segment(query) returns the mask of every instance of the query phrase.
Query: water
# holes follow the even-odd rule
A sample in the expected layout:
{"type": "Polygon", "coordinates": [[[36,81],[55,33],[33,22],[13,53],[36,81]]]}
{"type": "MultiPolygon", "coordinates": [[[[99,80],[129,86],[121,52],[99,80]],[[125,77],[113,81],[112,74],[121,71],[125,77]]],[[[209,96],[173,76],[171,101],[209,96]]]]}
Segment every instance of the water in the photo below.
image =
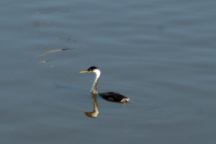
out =
{"type": "Polygon", "coordinates": [[[0,64],[1,68],[0,77],[0,143],[9,144],[15,143],[28,144],[46,144],[93,143],[97,144],[114,142],[119,144],[136,143],[144,143],[153,144],[157,143],[176,144],[188,143],[192,144],[215,143],[216,127],[215,123],[216,119],[215,111],[216,107],[215,87],[216,83],[216,42],[216,29],[215,8],[216,4],[214,0],[200,1],[142,0],[129,1],[119,0],[102,1],[98,0],[51,0],[43,1],[23,0],[17,1],[9,0],[0,2],[0,41],[1,45],[0,52],[0,64]],[[124,105],[112,103],[99,99],[100,113],[98,118],[92,119],[85,116],[84,111],[92,111],[92,101],[89,91],[93,76],[89,75],[80,75],[78,71],[91,65],[98,65],[102,71],[102,76],[100,80],[100,91],[117,91],[130,97],[131,103],[124,105]]]}

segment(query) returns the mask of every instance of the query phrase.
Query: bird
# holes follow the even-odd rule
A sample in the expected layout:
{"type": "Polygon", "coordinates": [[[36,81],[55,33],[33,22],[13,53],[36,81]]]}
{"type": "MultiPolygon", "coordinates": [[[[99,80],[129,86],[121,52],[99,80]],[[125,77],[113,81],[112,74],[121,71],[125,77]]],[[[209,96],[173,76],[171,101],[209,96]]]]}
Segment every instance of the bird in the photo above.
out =
{"type": "Polygon", "coordinates": [[[95,74],[95,78],[92,85],[91,92],[92,95],[98,95],[104,99],[108,101],[120,103],[126,104],[127,103],[130,101],[130,97],[129,99],[128,97],[116,92],[105,92],[99,93],[98,90],[98,82],[101,75],[101,71],[98,67],[94,66],[90,66],[89,68],[85,70],[81,70],[80,73],[93,73],[95,74]]]}

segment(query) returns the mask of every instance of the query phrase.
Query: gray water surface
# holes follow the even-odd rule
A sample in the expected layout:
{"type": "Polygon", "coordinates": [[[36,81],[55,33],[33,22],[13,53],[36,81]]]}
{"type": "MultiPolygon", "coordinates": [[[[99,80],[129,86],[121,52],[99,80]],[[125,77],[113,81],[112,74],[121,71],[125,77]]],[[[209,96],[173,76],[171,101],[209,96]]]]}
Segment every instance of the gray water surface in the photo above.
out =
{"type": "Polygon", "coordinates": [[[95,0],[48,0],[44,1],[22,0],[5,0],[0,2],[0,67],[0,144],[82,144],[86,143],[103,144],[117,143],[122,144],[140,143],[155,144],[215,144],[216,140],[216,91],[215,87],[216,83],[216,22],[215,13],[216,1],[212,0],[201,1],[189,0],[111,0],[107,1],[95,0]],[[85,116],[83,112],[92,110],[92,101],[89,91],[94,75],[80,75],[79,71],[93,65],[97,65],[102,71],[99,87],[100,91],[115,91],[129,96],[131,100],[130,104],[124,105],[108,102],[98,98],[101,113],[98,118],[92,119],[85,116]]]}

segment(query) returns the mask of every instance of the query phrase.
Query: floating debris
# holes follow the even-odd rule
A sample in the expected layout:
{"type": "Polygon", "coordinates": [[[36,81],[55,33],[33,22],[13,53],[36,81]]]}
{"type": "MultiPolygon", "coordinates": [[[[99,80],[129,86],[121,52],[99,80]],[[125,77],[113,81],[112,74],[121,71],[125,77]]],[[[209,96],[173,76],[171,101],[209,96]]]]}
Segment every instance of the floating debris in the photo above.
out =
{"type": "Polygon", "coordinates": [[[40,55],[40,57],[46,56],[46,55],[50,54],[64,51],[71,50],[70,48],[57,48],[55,49],[51,49],[47,51],[40,55]]]}

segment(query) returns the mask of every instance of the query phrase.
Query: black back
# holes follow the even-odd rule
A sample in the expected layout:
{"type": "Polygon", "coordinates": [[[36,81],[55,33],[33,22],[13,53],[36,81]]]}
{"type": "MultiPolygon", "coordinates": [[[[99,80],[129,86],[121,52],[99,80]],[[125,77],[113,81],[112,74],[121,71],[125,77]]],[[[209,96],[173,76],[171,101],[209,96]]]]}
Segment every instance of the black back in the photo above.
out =
{"type": "Polygon", "coordinates": [[[126,102],[121,100],[126,99],[127,99],[127,97],[121,94],[114,92],[105,92],[103,93],[99,93],[99,97],[100,96],[104,99],[108,101],[122,103],[126,102]]]}

